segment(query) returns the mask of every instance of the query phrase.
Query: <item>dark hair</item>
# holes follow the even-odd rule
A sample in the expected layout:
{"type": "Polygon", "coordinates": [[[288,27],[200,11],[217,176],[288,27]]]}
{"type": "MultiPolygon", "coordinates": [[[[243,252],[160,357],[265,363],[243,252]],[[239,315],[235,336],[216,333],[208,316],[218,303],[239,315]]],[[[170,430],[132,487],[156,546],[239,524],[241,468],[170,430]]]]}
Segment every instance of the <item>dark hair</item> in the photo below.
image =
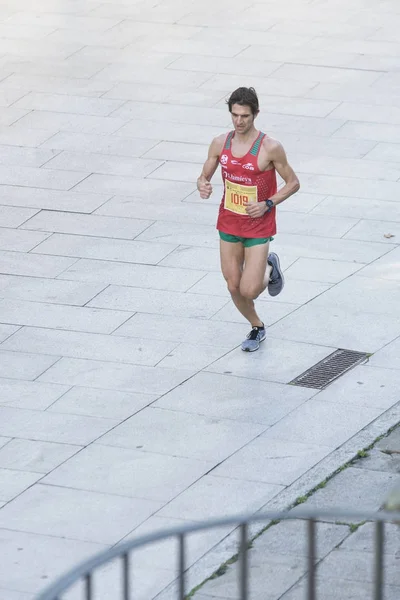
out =
{"type": "Polygon", "coordinates": [[[232,112],[232,105],[237,104],[244,106],[249,106],[251,109],[253,115],[256,115],[259,111],[259,103],[256,91],[253,87],[248,88],[244,87],[240,87],[233,92],[227,102],[230,112],[232,112]]]}

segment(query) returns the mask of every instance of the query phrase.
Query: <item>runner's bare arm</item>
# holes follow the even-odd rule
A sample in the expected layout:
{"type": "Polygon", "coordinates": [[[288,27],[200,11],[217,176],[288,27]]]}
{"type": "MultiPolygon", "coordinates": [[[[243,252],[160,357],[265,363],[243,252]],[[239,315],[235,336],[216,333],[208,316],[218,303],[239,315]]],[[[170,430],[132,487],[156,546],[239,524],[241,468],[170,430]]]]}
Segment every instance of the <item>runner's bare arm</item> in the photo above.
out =
{"type": "MultiPolygon", "coordinates": [[[[298,178],[287,160],[286,154],[281,144],[275,140],[269,138],[266,142],[265,148],[267,152],[270,163],[273,163],[276,170],[285,182],[285,185],[273,195],[269,199],[273,201],[275,205],[281,203],[295,193],[300,189],[300,184],[298,178]]],[[[253,218],[258,218],[267,212],[268,208],[264,202],[257,202],[259,203],[247,205],[246,212],[253,218]]],[[[267,198],[262,199],[267,201],[267,198]]]]}
{"type": "Polygon", "coordinates": [[[201,198],[208,199],[212,193],[212,186],[210,181],[218,166],[219,162],[219,157],[222,149],[224,136],[219,136],[213,140],[209,148],[207,159],[203,167],[202,172],[197,181],[197,187],[201,198]]]}
{"type": "Polygon", "coordinates": [[[270,198],[276,206],[277,205],[285,200],[295,193],[300,189],[300,183],[297,176],[288,162],[286,154],[281,144],[275,141],[270,151],[271,161],[274,165],[277,172],[285,182],[285,185],[280,188],[275,195],[270,198]]]}

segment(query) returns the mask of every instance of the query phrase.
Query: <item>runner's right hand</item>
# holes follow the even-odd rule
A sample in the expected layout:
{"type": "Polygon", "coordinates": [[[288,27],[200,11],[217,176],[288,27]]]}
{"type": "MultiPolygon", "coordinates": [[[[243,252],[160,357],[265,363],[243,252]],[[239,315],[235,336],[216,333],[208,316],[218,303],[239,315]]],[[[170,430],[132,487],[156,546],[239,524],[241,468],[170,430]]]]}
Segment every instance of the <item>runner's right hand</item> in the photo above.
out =
{"type": "Polygon", "coordinates": [[[200,195],[201,199],[207,199],[211,196],[212,192],[212,186],[210,182],[207,181],[205,182],[198,183],[198,188],[200,195]]]}

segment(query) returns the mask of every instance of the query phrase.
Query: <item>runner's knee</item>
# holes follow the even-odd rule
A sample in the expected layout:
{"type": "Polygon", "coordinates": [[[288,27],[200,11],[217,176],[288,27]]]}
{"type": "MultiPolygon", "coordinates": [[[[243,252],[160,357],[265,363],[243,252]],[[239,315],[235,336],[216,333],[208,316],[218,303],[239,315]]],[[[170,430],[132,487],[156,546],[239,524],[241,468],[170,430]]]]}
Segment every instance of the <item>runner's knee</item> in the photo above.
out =
{"type": "Polygon", "coordinates": [[[231,295],[236,295],[240,293],[240,279],[236,278],[228,278],[226,279],[227,285],[227,287],[231,295]]]}
{"type": "Polygon", "coordinates": [[[260,295],[263,290],[261,285],[257,284],[249,283],[241,283],[240,288],[240,294],[244,297],[248,299],[254,300],[255,299],[260,295]]]}

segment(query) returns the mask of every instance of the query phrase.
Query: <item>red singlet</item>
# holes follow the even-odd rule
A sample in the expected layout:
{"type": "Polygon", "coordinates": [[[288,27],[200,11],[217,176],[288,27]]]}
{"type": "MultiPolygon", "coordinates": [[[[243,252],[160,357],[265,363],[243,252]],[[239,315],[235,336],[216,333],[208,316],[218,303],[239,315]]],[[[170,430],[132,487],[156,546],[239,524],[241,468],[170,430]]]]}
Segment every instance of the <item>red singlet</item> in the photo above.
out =
{"type": "Polygon", "coordinates": [[[275,168],[265,171],[260,171],[258,164],[258,157],[265,133],[260,132],[257,138],[246,155],[240,158],[233,157],[231,147],[235,132],[231,131],[226,138],[223,150],[220,157],[220,162],[222,169],[222,177],[224,184],[224,192],[219,210],[217,229],[222,232],[240,237],[253,238],[261,238],[273,236],[276,232],[275,207],[269,212],[259,218],[251,218],[245,211],[245,205],[250,202],[263,202],[275,194],[277,190],[277,185],[275,168]]]}

